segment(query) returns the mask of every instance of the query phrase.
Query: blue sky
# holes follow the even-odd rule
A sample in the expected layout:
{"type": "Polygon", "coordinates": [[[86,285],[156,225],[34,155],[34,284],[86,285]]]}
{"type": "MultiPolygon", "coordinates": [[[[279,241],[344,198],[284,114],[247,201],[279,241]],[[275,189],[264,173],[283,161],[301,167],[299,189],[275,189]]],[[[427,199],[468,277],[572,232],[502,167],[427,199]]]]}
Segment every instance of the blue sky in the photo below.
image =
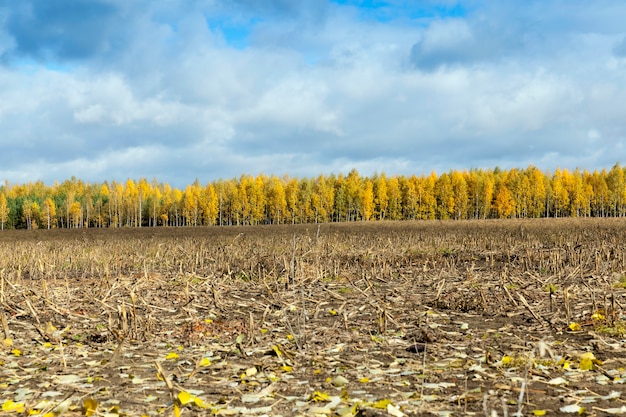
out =
{"type": "Polygon", "coordinates": [[[162,0],[0,0],[0,178],[15,183],[42,180],[47,183],[76,176],[91,182],[143,177],[181,185],[256,173],[301,176],[346,172],[356,167],[362,174],[425,174],[453,169],[525,167],[532,164],[542,169],[571,168],[601,169],[626,160],[626,3],[611,1],[552,0],[468,1],[346,0],[162,0]]]}

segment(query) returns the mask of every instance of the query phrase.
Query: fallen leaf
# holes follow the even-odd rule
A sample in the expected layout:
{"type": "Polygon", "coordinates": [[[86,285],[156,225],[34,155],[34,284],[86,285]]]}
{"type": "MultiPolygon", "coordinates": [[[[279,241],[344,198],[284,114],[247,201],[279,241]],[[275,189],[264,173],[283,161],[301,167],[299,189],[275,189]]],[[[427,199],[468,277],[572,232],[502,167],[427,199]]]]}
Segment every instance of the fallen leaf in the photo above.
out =
{"type": "Polygon", "coordinates": [[[4,402],[2,406],[2,411],[6,412],[10,412],[21,413],[24,411],[24,403],[20,402],[13,402],[15,401],[9,399],[4,402]]]}
{"type": "Polygon", "coordinates": [[[573,322],[567,327],[573,332],[578,332],[582,330],[581,326],[579,323],[573,322]]]}
{"type": "Polygon", "coordinates": [[[372,404],[371,405],[372,408],[381,409],[387,409],[387,406],[391,404],[391,400],[387,399],[383,399],[378,401],[377,401],[372,404]]]}
{"type": "Polygon", "coordinates": [[[185,391],[180,391],[177,397],[180,404],[184,406],[192,402],[193,402],[193,397],[189,392],[185,391]]]}
{"type": "Polygon", "coordinates": [[[403,417],[406,415],[398,408],[400,407],[395,406],[392,404],[388,404],[387,407],[387,413],[394,417],[403,417]]]}
{"type": "Polygon", "coordinates": [[[84,400],[83,405],[83,411],[87,417],[92,416],[94,415],[96,411],[98,406],[98,402],[92,398],[88,398],[84,400]]]}
{"type": "Polygon", "coordinates": [[[329,402],[330,398],[329,394],[322,392],[318,391],[314,391],[309,398],[309,401],[318,402],[329,402]]]}
{"type": "Polygon", "coordinates": [[[568,413],[576,413],[580,414],[584,413],[585,409],[585,408],[580,406],[576,404],[572,404],[559,408],[560,412],[568,413]]]}
{"type": "Polygon", "coordinates": [[[553,379],[552,379],[549,381],[548,382],[549,385],[564,385],[568,383],[568,381],[562,377],[558,377],[553,379]]]}
{"type": "Polygon", "coordinates": [[[349,380],[344,377],[340,375],[339,375],[332,380],[332,384],[336,387],[342,387],[348,384],[349,380]]]}

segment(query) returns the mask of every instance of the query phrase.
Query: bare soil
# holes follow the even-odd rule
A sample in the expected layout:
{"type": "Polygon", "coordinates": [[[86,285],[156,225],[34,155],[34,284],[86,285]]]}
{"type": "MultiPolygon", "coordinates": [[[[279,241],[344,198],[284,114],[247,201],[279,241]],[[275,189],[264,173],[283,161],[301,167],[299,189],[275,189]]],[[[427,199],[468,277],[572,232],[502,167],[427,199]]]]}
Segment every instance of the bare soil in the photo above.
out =
{"type": "Polygon", "coordinates": [[[23,415],[271,415],[411,416],[486,415],[626,415],[626,219],[543,220],[463,222],[400,222],[216,228],[24,231],[0,232],[0,300],[4,341],[0,348],[0,401],[6,414],[23,415]]]}

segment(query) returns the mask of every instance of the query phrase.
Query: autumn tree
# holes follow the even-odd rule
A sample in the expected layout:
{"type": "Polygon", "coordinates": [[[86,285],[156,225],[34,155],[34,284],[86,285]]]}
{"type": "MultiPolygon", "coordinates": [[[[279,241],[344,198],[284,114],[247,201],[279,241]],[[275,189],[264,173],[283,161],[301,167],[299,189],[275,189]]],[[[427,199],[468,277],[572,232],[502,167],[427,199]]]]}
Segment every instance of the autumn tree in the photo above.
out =
{"type": "Polygon", "coordinates": [[[437,180],[436,185],[435,192],[437,200],[438,218],[444,220],[449,219],[450,215],[454,213],[455,201],[455,197],[453,191],[450,177],[447,173],[443,173],[437,180]]]}
{"type": "Polygon", "coordinates": [[[592,215],[601,217],[605,217],[609,211],[607,209],[610,202],[609,195],[609,190],[606,181],[607,173],[605,169],[599,172],[596,169],[591,175],[588,181],[591,188],[592,199],[591,200],[591,205],[592,215]]]}
{"type": "Polygon", "coordinates": [[[69,227],[79,228],[83,225],[81,225],[82,211],[80,203],[77,201],[75,201],[70,204],[68,212],[69,218],[70,224],[69,222],[69,227]]]}
{"type": "Polygon", "coordinates": [[[361,213],[363,220],[369,221],[373,217],[375,205],[374,200],[374,189],[373,182],[368,179],[365,183],[363,191],[361,195],[361,213]]]}
{"type": "Polygon", "coordinates": [[[331,178],[327,179],[323,175],[318,176],[313,185],[313,191],[312,202],[316,223],[319,221],[324,222],[328,221],[329,217],[332,213],[334,204],[334,191],[331,178]]]}
{"type": "Polygon", "coordinates": [[[4,230],[5,226],[6,222],[7,223],[10,210],[8,206],[7,199],[4,193],[0,193],[0,230],[4,230]]]}
{"type": "Polygon", "coordinates": [[[468,198],[467,185],[464,174],[458,170],[451,173],[450,180],[454,203],[452,213],[456,220],[467,218],[468,198]]]}
{"type": "Polygon", "coordinates": [[[515,207],[515,203],[507,186],[504,182],[501,182],[498,188],[493,206],[498,218],[508,218],[514,213],[515,207]]]}
{"type": "Polygon", "coordinates": [[[388,179],[387,184],[388,204],[387,215],[390,220],[397,220],[401,219],[402,213],[402,195],[398,178],[394,176],[388,179]]]}
{"type": "Polygon", "coordinates": [[[554,213],[555,217],[567,216],[569,214],[570,198],[569,193],[566,187],[566,179],[569,174],[567,170],[557,169],[553,176],[552,185],[552,189],[554,209],[554,213]]]}
{"type": "Polygon", "coordinates": [[[385,219],[389,202],[389,198],[387,190],[387,176],[383,173],[374,179],[375,199],[376,212],[378,219],[383,220],[385,219]]]}
{"type": "Polygon", "coordinates": [[[617,163],[612,167],[607,176],[606,182],[608,187],[610,208],[613,216],[620,217],[624,215],[624,203],[626,200],[626,178],[623,170],[619,163],[617,163]]]}
{"type": "Polygon", "coordinates": [[[42,205],[41,211],[42,219],[47,223],[47,229],[51,229],[55,224],[56,210],[56,206],[54,202],[51,198],[46,198],[42,205]]]}
{"type": "Polygon", "coordinates": [[[204,223],[206,225],[215,225],[219,212],[219,199],[214,185],[209,183],[205,188],[204,193],[204,197],[202,201],[202,211],[204,223]]]}

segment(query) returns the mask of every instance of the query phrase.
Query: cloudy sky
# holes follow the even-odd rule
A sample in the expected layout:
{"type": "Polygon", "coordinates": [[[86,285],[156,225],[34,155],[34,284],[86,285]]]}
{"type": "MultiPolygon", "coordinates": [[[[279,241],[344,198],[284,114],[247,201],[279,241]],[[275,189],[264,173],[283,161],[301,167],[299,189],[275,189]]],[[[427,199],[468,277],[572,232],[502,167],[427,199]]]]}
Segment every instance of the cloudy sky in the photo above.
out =
{"type": "Polygon", "coordinates": [[[603,0],[384,0],[0,0],[0,179],[16,183],[40,180],[50,184],[73,176],[89,181],[153,178],[176,186],[262,172],[275,175],[314,176],[358,169],[361,174],[419,174],[457,169],[536,166],[553,171],[556,167],[598,169],[626,161],[626,2],[603,0]]]}

